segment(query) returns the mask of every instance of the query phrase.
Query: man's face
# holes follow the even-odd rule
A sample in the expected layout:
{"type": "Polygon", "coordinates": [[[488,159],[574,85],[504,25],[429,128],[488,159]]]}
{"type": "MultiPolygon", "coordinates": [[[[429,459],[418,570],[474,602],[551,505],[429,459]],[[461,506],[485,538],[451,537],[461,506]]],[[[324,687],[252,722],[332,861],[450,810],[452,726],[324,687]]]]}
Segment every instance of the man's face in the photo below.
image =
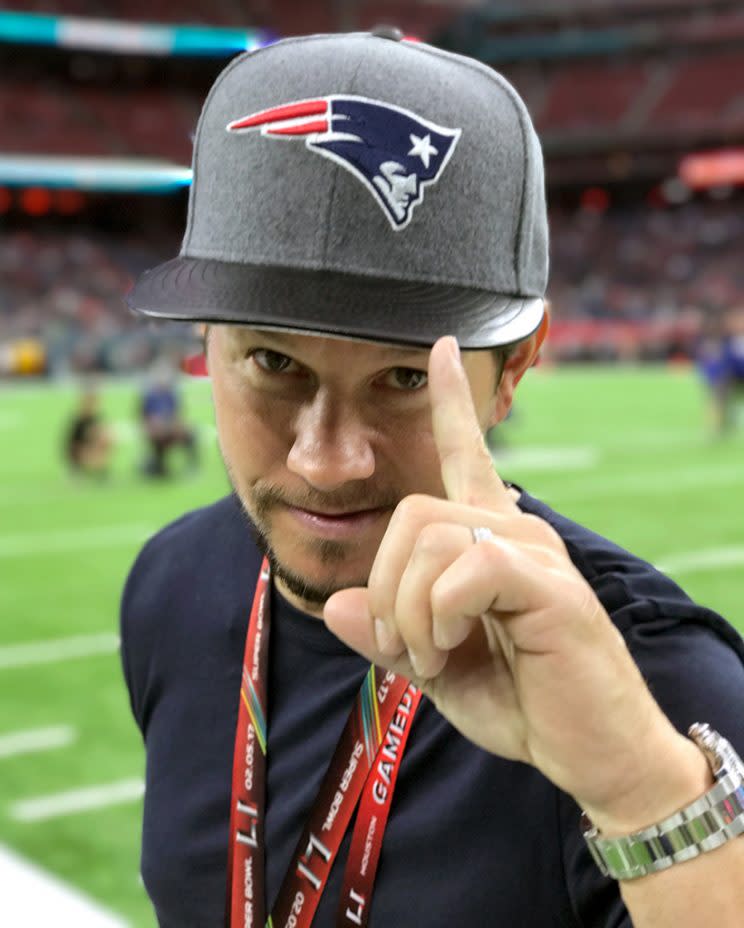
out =
{"type": "MultiPolygon", "coordinates": [[[[394,508],[405,496],[416,493],[444,496],[440,465],[433,438],[426,377],[429,350],[403,348],[335,338],[256,330],[225,324],[211,328],[208,355],[219,439],[223,458],[237,494],[256,527],[281,588],[307,607],[317,608],[337,589],[365,585],[376,553],[394,508]]],[[[464,352],[463,359],[479,418],[484,429],[493,423],[497,367],[490,351],[464,352]]]]}

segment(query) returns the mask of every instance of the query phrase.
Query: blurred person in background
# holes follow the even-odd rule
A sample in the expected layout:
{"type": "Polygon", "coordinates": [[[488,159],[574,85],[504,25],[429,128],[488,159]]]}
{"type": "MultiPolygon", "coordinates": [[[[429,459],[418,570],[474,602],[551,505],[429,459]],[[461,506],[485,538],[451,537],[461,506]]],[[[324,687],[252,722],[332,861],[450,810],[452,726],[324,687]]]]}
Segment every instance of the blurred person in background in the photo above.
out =
{"type": "Polygon", "coordinates": [[[93,477],[100,479],[108,476],[113,446],[113,438],[110,430],[104,423],[100,408],[100,399],[96,390],[89,388],[81,393],[77,408],[67,429],[64,442],[64,451],[66,460],[73,474],[93,477]]]}
{"type": "Polygon", "coordinates": [[[234,59],[213,86],[197,128],[189,217],[181,255],[143,275],[128,296],[130,307],[148,316],[207,322],[207,352],[219,442],[234,494],[179,519],[149,540],[129,574],[121,605],[122,659],[133,711],[148,750],[141,872],[162,928],[339,925],[693,928],[739,926],[744,902],[744,715],[744,642],[720,616],[696,604],[651,565],[567,519],[496,474],[482,435],[504,418],[546,335],[547,227],[541,149],[523,101],[503,78],[480,62],[380,33],[295,38],[234,59]]]}
{"type": "Polygon", "coordinates": [[[139,417],[148,451],[143,470],[147,476],[166,477],[171,473],[168,461],[174,450],[183,449],[186,453],[189,470],[196,470],[198,463],[198,447],[195,429],[188,425],[184,419],[181,400],[175,381],[175,373],[167,362],[160,360],[155,364],[151,377],[142,394],[139,405],[139,417]]]}
{"type": "Polygon", "coordinates": [[[744,307],[734,307],[717,319],[713,318],[700,342],[697,360],[699,369],[707,388],[709,400],[709,417],[714,434],[721,436],[731,431],[736,425],[740,416],[739,410],[744,399],[744,307]]]}

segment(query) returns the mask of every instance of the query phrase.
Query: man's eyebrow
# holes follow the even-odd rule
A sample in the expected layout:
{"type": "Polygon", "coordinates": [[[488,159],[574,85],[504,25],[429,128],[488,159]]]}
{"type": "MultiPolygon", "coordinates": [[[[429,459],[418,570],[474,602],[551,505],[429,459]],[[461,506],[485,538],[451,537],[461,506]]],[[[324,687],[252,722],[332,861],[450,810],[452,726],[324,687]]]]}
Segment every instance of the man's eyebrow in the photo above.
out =
{"type": "MultiPolygon", "coordinates": [[[[293,335],[298,334],[306,335],[313,337],[310,333],[297,333],[268,328],[254,329],[245,327],[244,332],[247,337],[253,337],[267,338],[290,351],[294,347],[292,341],[293,335]]],[[[412,345],[392,345],[356,339],[361,344],[375,344],[390,358],[410,357],[418,354],[423,360],[428,358],[429,349],[424,347],[412,345]]],[[[325,333],[317,333],[321,336],[325,333]]]]}

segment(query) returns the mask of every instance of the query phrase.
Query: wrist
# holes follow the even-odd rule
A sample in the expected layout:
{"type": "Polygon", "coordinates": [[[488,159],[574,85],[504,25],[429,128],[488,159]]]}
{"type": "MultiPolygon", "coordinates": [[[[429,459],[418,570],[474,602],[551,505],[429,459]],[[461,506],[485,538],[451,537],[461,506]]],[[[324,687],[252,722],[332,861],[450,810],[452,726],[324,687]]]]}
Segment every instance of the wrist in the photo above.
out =
{"type": "MultiPolygon", "coordinates": [[[[694,723],[687,734],[704,758],[715,784],[689,801],[661,819],[645,826],[632,825],[633,819],[649,817],[653,809],[667,809],[678,803],[680,795],[697,783],[697,775],[693,767],[685,764],[680,769],[688,776],[669,778],[665,801],[651,800],[643,806],[635,806],[629,819],[603,818],[604,833],[584,815],[581,827],[590,852],[602,873],[622,881],[633,880],[668,869],[674,865],[694,859],[744,834],[744,763],[727,739],[705,723],[694,723]],[[632,829],[629,833],[612,835],[616,828],[622,831],[628,827],[632,829]],[[680,787],[684,792],[674,795],[680,787]]],[[[680,763],[680,756],[674,752],[669,759],[670,763],[680,763]]]]}
{"type": "Polygon", "coordinates": [[[622,835],[641,830],[656,822],[666,818],[705,794],[716,782],[705,754],[688,738],[673,730],[672,737],[663,740],[647,754],[643,767],[631,788],[607,802],[596,806],[580,804],[597,829],[608,838],[622,835]]]}

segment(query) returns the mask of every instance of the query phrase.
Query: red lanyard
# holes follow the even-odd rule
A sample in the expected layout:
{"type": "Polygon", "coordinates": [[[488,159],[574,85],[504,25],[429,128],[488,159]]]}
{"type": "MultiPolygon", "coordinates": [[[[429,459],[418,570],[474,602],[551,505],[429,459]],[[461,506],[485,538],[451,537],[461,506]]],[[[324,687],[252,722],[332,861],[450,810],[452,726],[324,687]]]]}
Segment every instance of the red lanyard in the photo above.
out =
{"type": "Polygon", "coordinates": [[[266,724],[270,581],[268,559],[264,559],[257,584],[246,639],[233,767],[228,874],[229,928],[309,928],[345,833],[358,802],[359,808],[345,873],[337,919],[337,928],[366,925],[378,861],[401,760],[421,693],[404,678],[371,666],[358,694],[295,851],[272,912],[267,916],[265,911],[264,834],[267,729],[266,724]]]}

